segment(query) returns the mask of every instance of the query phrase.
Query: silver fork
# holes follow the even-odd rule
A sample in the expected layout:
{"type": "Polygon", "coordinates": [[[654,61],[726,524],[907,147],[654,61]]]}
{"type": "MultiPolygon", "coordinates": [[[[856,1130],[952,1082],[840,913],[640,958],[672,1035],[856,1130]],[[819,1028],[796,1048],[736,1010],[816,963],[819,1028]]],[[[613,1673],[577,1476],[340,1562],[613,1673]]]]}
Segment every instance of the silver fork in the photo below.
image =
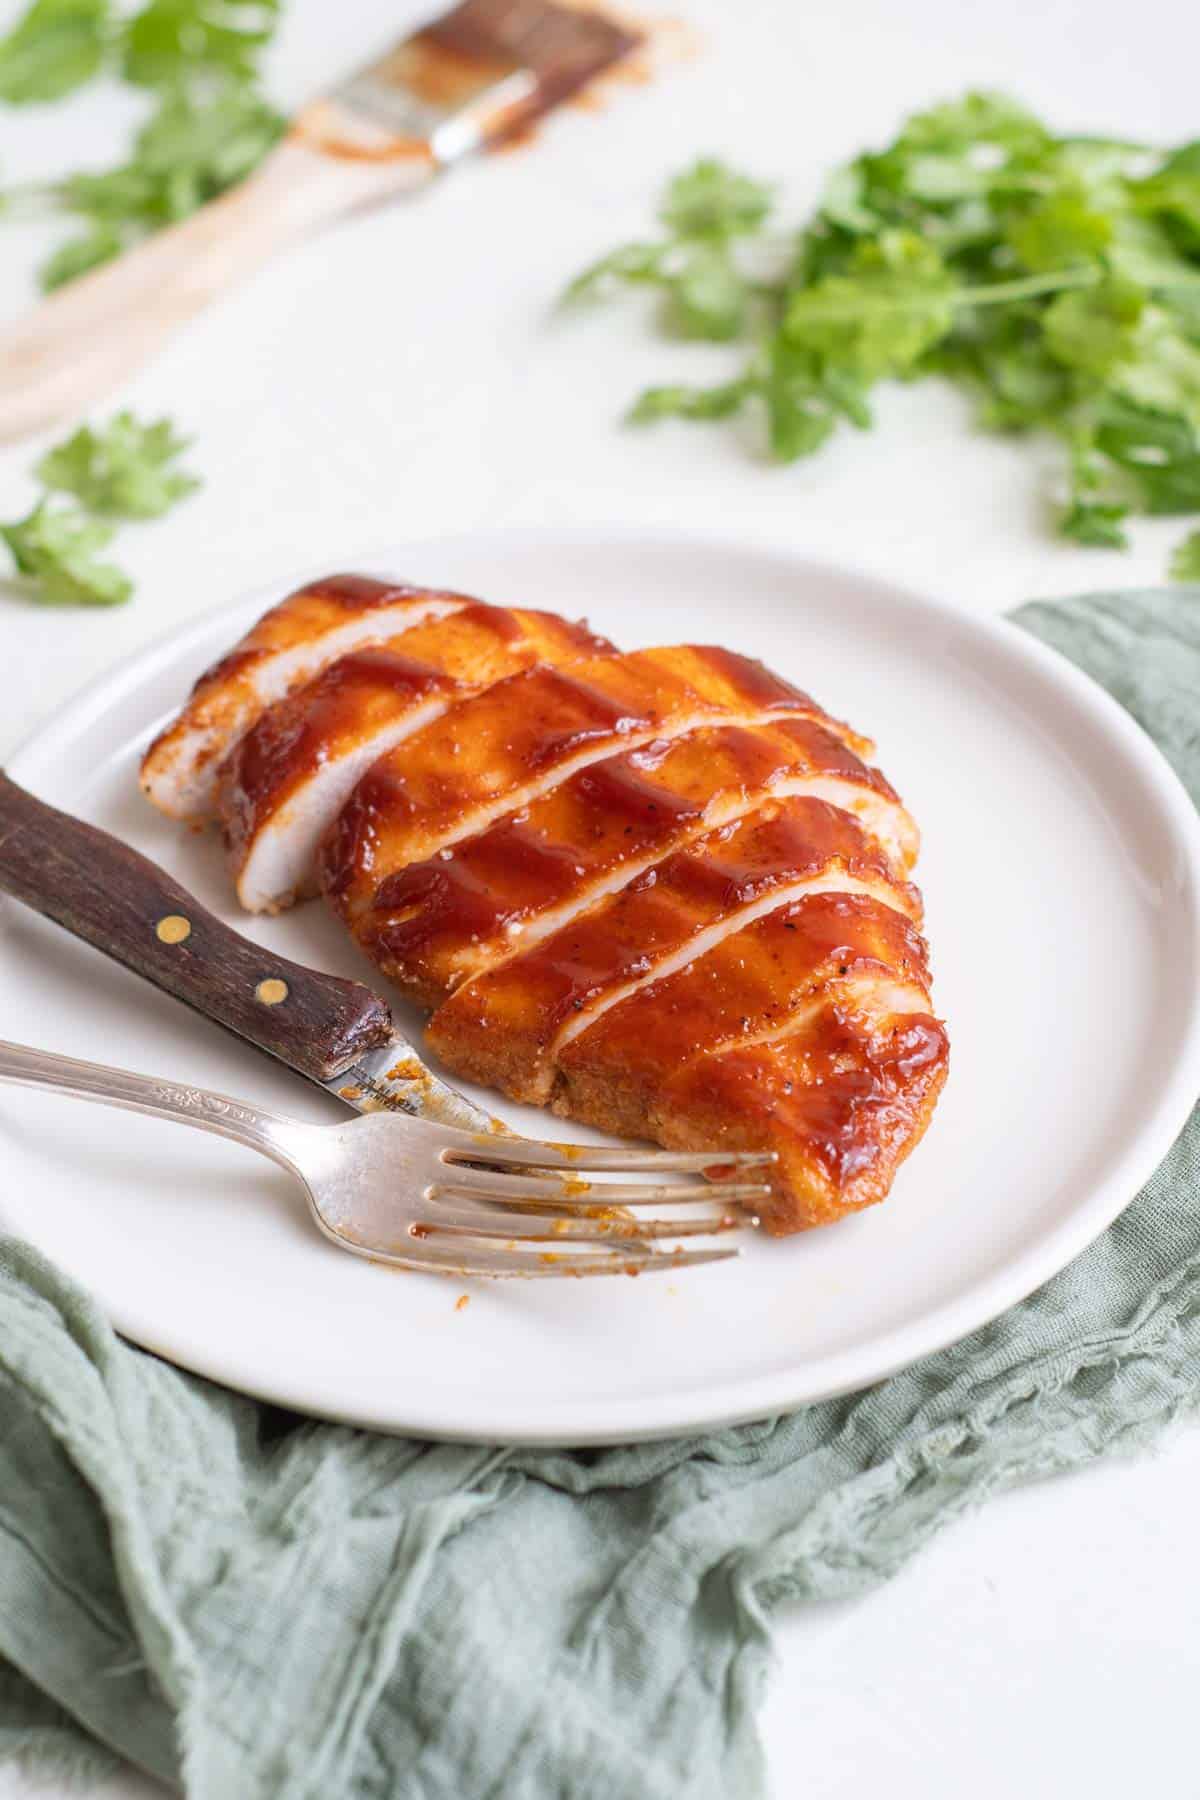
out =
{"type": "Polygon", "coordinates": [[[316,1225],[335,1243],[354,1254],[401,1267],[464,1276],[557,1277],[676,1270],[735,1257],[736,1248],[655,1250],[660,1241],[718,1234],[757,1224],[751,1204],[769,1191],[763,1182],[705,1180],[705,1169],[761,1166],[774,1160],[771,1152],[696,1153],[571,1145],[468,1131],[397,1113],[366,1114],[327,1126],[294,1120],[218,1093],[0,1041],[0,1081],[50,1090],[193,1126],[254,1148],[291,1172],[301,1183],[316,1225]],[[721,1210],[668,1218],[635,1216],[626,1209],[649,1204],[676,1205],[719,1200],[721,1210]],[[700,1179],[673,1181],[591,1180],[591,1176],[690,1175],[700,1179]]]}

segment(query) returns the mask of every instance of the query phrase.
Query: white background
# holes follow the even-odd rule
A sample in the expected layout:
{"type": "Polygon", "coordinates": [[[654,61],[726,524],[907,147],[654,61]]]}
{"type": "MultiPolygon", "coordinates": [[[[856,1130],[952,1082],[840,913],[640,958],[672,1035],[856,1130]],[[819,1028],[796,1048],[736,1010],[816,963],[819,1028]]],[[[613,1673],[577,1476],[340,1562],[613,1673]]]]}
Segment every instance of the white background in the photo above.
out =
{"type": "MultiPolygon", "coordinates": [[[[615,425],[626,398],[646,381],[699,378],[723,366],[723,352],[663,344],[638,328],[636,303],[567,323],[549,316],[553,294],[583,261],[649,226],[649,199],[664,173],[708,149],[780,180],[787,217],[809,203],[829,163],[888,136],[905,111],[972,85],[1005,86],[1063,127],[1173,141],[1200,134],[1200,15],[1182,0],[1011,0],[989,7],[955,0],[680,1],[700,40],[697,56],[598,115],[564,115],[528,150],[461,169],[436,189],[305,244],[192,327],[119,399],[143,412],[170,413],[191,436],[204,490],[163,524],[128,531],[120,555],[140,582],[134,603],[114,613],[41,612],[0,589],[0,754],[99,670],[187,618],[297,564],[345,564],[375,543],[479,525],[610,522],[696,524],[853,562],[983,610],[1003,610],[1025,597],[1160,579],[1181,522],[1144,523],[1126,557],[1073,549],[1046,535],[1053,452],[971,434],[963,401],[921,386],[884,395],[873,435],[847,434],[815,460],[790,471],[757,466],[728,435],[682,427],[632,434],[615,425]]],[[[954,1529],[881,1593],[787,1618],[763,1723],[776,1795],[821,1800],[888,1791],[894,1800],[1006,1800],[1015,1793],[1124,1797],[1133,1785],[1194,1793],[1192,1712],[1200,1674],[1200,1636],[1193,1627],[1200,1549],[1194,1516],[1200,1433],[1182,1426],[1158,1453],[1008,1496],[954,1529]]],[[[427,10],[406,0],[289,0],[269,79],[284,105],[303,99],[427,10]]],[[[60,107],[0,113],[0,178],[9,182],[114,160],[143,103],[129,91],[96,89],[60,107]]],[[[0,316],[15,316],[31,298],[30,269],[59,231],[7,224],[0,236],[0,316]]],[[[31,503],[35,443],[0,453],[0,517],[12,518],[31,503]]],[[[133,1777],[104,1790],[109,1800],[153,1791],[133,1777]]],[[[0,1800],[28,1791],[3,1770],[0,1800]]]]}

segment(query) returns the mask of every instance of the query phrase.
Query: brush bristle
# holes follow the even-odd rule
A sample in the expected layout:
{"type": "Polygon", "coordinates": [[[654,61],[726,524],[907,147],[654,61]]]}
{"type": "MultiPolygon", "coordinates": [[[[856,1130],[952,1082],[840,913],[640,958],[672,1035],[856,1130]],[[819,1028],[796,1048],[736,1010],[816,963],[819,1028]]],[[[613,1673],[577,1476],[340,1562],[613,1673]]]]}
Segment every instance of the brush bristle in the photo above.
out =
{"type": "Polygon", "coordinates": [[[325,103],[337,109],[341,135],[363,130],[370,138],[424,145],[432,161],[443,166],[469,152],[511,140],[640,46],[641,34],[601,13],[563,0],[463,0],[459,6],[398,44],[336,88],[325,103]]]}
{"type": "Polygon", "coordinates": [[[537,91],[525,110],[521,124],[559,104],[637,47],[642,41],[637,33],[598,12],[557,4],[552,0],[464,0],[460,6],[417,33],[414,40],[455,61],[495,69],[503,65],[529,70],[537,79],[537,91]]]}

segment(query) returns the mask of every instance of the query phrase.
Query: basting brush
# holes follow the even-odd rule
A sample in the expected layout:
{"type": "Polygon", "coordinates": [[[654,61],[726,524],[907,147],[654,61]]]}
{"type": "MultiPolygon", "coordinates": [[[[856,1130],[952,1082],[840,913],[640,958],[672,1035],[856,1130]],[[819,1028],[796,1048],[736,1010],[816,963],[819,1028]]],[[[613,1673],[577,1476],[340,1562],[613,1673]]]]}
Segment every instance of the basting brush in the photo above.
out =
{"type": "Polygon", "coordinates": [[[248,179],[183,221],[57,292],[0,336],[0,440],[20,437],[76,413],[134,372],[180,324],[287,244],[348,212],[392,197],[473,154],[511,141],[638,48],[641,36],[602,13],[548,0],[467,0],[423,28],[301,110],[285,137],[248,179]]]}

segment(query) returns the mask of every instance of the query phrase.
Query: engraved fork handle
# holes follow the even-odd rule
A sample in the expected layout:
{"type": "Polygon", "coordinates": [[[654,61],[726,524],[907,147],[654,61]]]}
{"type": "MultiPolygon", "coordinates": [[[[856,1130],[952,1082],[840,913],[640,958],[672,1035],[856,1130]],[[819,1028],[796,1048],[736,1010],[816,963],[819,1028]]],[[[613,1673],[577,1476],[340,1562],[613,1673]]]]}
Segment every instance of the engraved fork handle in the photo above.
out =
{"type": "Polygon", "coordinates": [[[72,1058],[0,1040],[0,1081],[22,1086],[44,1089],[185,1124],[254,1148],[304,1179],[294,1152],[301,1138],[323,1128],[291,1120],[216,1092],[72,1058]]]}

